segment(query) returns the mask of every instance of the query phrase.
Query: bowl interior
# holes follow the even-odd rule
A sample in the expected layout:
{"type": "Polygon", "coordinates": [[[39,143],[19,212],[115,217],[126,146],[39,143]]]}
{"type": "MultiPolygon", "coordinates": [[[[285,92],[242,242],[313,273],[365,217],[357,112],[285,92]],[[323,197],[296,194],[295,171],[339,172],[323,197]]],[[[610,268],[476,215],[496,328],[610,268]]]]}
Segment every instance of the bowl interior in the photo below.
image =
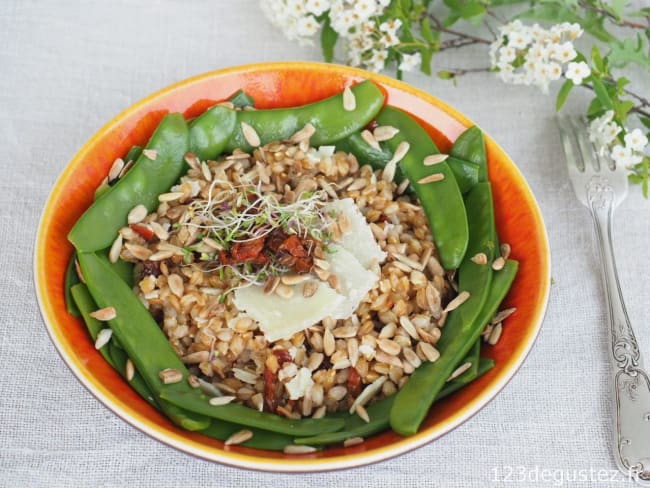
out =
{"type": "Polygon", "coordinates": [[[284,107],[312,102],[341,91],[347,83],[371,78],[386,91],[388,103],[406,110],[418,118],[444,153],[471,121],[434,97],[390,78],[345,67],[313,63],[273,63],[227,69],[192,78],[165,89],[136,104],[111,121],[87,142],[65,169],[48,199],[39,227],[34,262],[37,293],[46,326],[61,356],[79,379],[99,400],[125,420],[157,439],[187,452],[208,459],[248,468],[278,471],[305,471],[342,468],[374,462],[412,449],[444,434],[471,416],[495,396],[520,366],[533,343],[542,321],[549,290],[549,251],[544,227],[536,202],[522,176],[502,149],[486,136],[490,176],[493,186],[497,224],[500,240],[512,244],[512,257],[520,262],[519,273],[505,305],[517,308],[517,313],[510,317],[499,344],[482,348],[482,355],[494,358],[496,367],[478,380],[436,405],[417,434],[408,438],[389,432],[374,437],[355,447],[330,449],[310,455],[295,456],[240,447],[225,447],[221,442],[177,428],[140,398],[104,360],[93,347],[82,321],[67,314],[63,297],[63,277],[72,248],[65,236],[91,202],[94,190],[102,181],[115,158],[124,154],[134,144],[144,145],[162,117],[169,112],[180,112],[191,118],[241,88],[251,95],[259,108],[284,107]]]}

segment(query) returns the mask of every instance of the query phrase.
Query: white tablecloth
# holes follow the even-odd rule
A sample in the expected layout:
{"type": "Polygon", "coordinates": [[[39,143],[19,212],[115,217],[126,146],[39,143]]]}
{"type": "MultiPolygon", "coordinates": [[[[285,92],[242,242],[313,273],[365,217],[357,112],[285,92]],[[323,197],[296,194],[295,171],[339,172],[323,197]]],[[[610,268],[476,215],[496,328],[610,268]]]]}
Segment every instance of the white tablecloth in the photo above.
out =
{"type": "MultiPolygon", "coordinates": [[[[530,88],[506,86],[486,74],[463,78],[458,85],[412,73],[405,79],[452,104],[484,128],[506,149],[523,172],[539,201],[550,236],[554,279],[547,317],[535,348],[522,369],[500,395],[474,418],[438,441],[398,458],[357,470],[309,475],[276,475],[244,471],[198,460],[158,443],[117,418],[84,390],[60,359],[46,333],[36,303],[32,281],[33,242],[40,210],[57,176],[84,141],[115,114],[155,90],[192,75],[236,64],[275,60],[319,60],[319,48],[300,47],[285,40],[261,15],[256,0],[154,0],[137,2],[125,0],[1,0],[0,7],[0,243],[0,486],[94,487],[107,486],[205,487],[210,486],[403,486],[485,487],[490,486],[627,486],[615,470],[610,451],[610,394],[607,377],[605,312],[586,210],[577,203],[569,186],[554,119],[554,100],[530,88]]],[[[648,326],[650,206],[637,189],[621,208],[615,233],[621,277],[629,309],[646,356],[650,358],[650,330],[648,326]]],[[[440,56],[438,67],[485,65],[483,49],[440,56]]]]}

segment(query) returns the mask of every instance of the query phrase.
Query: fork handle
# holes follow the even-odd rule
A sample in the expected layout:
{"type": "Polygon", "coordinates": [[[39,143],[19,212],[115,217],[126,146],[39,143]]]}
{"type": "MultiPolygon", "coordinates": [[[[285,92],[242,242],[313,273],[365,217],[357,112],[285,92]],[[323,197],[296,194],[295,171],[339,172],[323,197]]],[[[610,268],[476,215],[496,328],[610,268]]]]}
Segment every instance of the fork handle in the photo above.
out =
{"type": "Polygon", "coordinates": [[[614,453],[619,469],[643,486],[650,486],[650,377],[643,367],[638,344],[627,314],[618,277],[612,241],[612,227],[614,211],[614,192],[608,184],[602,184],[588,190],[588,203],[594,222],[609,318],[611,346],[609,353],[613,367],[614,406],[615,414],[615,446],[614,453]]]}

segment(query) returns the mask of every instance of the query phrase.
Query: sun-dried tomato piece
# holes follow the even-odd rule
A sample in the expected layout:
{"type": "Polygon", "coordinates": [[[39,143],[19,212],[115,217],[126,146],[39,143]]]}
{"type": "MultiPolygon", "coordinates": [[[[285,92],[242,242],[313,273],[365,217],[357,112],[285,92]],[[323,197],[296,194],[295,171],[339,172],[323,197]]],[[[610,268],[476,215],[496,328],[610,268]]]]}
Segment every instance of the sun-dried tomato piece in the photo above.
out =
{"type": "Polygon", "coordinates": [[[313,268],[313,258],[309,255],[308,257],[296,258],[294,263],[292,267],[292,271],[299,274],[302,274],[311,272],[313,268]]]}
{"type": "Polygon", "coordinates": [[[261,253],[264,247],[265,240],[264,236],[256,239],[248,241],[235,243],[232,247],[230,251],[232,257],[235,262],[243,262],[254,261],[261,253]]]}
{"type": "Polygon", "coordinates": [[[367,124],[365,128],[370,131],[372,132],[373,131],[378,127],[378,124],[375,118],[367,124]]]}
{"type": "Polygon", "coordinates": [[[355,368],[350,368],[348,377],[347,386],[348,391],[352,397],[357,397],[361,393],[361,389],[362,383],[361,378],[355,368]]]}
{"type": "Polygon", "coordinates": [[[274,253],[279,252],[280,246],[283,244],[287,237],[286,233],[280,229],[274,229],[267,237],[266,244],[267,248],[274,253]]]}
{"type": "Polygon", "coordinates": [[[225,265],[232,264],[232,260],[227,251],[221,250],[218,254],[218,259],[221,264],[225,265]]]}
{"type": "Polygon", "coordinates": [[[281,348],[277,348],[272,351],[278,360],[279,365],[281,366],[286,362],[291,362],[292,358],[290,354],[286,349],[281,348]]]}
{"type": "Polygon", "coordinates": [[[305,257],[308,255],[307,252],[303,246],[299,237],[295,234],[288,237],[282,244],[279,248],[279,251],[285,250],[289,252],[292,256],[297,257],[305,257]]]}
{"type": "Polygon", "coordinates": [[[154,237],[154,233],[152,229],[145,225],[139,224],[131,224],[130,227],[131,229],[147,241],[151,241],[154,237]]]}

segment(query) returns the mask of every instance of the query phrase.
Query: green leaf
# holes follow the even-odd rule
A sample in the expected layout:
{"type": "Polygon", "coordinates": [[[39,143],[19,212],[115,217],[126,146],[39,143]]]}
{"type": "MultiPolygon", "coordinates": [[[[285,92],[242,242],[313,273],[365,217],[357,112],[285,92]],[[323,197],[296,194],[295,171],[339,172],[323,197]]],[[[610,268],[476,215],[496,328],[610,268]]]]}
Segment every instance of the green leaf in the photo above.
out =
{"type": "Polygon", "coordinates": [[[338,38],[338,34],[331,26],[329,16],[327,16],[323,25],[321,36],[321,44],[323,57],[326,62],[332,62],[334,55],[334,51],[338,38]]]}
{"type": "Polygon", "coordinates": [[[440,34],[438,31],[434,31],[431,26],[430,19],[427,17],[423,17],[420,28],[420,32],[424,40],[428,42],[433,45],[439,45],[440,34]]]}
{"type": "Polygon", "coordinates": [[[611,42],[617,40],[604,27],[604,18],[600,15],[588,11],[583,19],[561,2],[553,1],[552,2],[540,4],[518,15],[516,18],[538,20],[554,23],[568,22],[573,23],[578,23],[586,31],[597,39],[606,42],[611,42]]]}
{"type": "Polygon", "coordinates": [[[556,105],[556,110],[559,112],[564,104],[569,94],[573,88],[574,84],[571,80],[567,80],[562,86],[559,91],[557,96],[556,105]]]}
{"type": "Polygon", "coordinates": [[[593,66],[601,73],[605,72],[605,65],[602,57],[596,44],[595,46],[595,43],[592,47],[592,51],[591,55],[593,63],[593,66]]]}
{"type": "Polygon", "coordinates": [[[628,112],[634,107],[634,103],[628,100],[624,100],[617,103],[615,108],[615,112],[616,118],[623,120],[627,117],[628,112]]]}
{"type": "Polygon", "coordinates": [[[638,34],[636,40],[632,38],[625,39],[611,44],[611,49],[608,55],[611,64],[616,67],[620,68],[633,63],[650,70],[650,46],[647,46],[641,34],[638,34]]]}
{"type": "Polygon", "coordinates": [[[485,6],[479,0],[443,0],[444,4],[450,9],[452,13],[465,20],[471,20],[476,23],[476,18],[478,17],[482,18],[486,12],[485,6]]]}
{"type": "Polygon", "coordinates": [[[596,96],[604,108],[609,109],[613,108],[612,100],[604,84],[600,78],[594,76],[590,76],[592,83],[596,96]]]}
{"type": "Polygon", "coordinates": [[[596,98],[593,98],[588,108],[587,113],[588,118],[594,118],[602,115],[605,111],[600,101],[596,98]]]}
{"type": "Polygon", "coordinates": [[[455,78],[455,73],[448,71],[440,70],[442,71],[438,71],[437,76],[441,79],[445,80],[449,80],[455,78]]]}
{"type": "Polygon", "coordinates": [[[421,64],[420,68],[421,72],[429,76],[430,76],[432,72],[431,70],[431,66],[434,50],[430,48],[421,48],[421,64]]]}

